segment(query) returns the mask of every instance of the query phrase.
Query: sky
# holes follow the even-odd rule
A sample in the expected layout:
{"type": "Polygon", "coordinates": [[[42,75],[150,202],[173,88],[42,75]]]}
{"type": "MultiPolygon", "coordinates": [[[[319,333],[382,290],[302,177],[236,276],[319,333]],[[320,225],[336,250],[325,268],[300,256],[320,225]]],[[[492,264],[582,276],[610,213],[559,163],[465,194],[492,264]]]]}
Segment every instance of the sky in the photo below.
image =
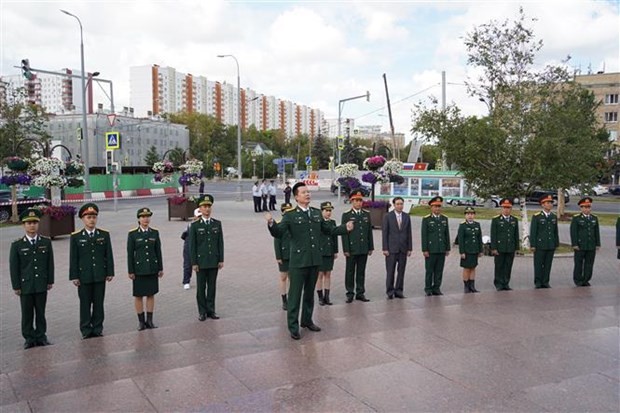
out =
{"type": "MultiPolygon", "coordinates": [[[[354,118],[356,125],[382,125],[384,131],[390,131],[383,74],[387,77],[395,130],[410,135],[413,104],[430,102],[430,96],[441,98],[441,72],[446,71],[448,103],[454,102],[468,114],[484,114],[487,109],[484,103],[468,95],[464,84],[476,72],[467,65],[463,37],[475,27],[493,21],[515,20],[520,6],[528,17],[537,19],[531,24],[536,37],[544,42],[535,65],[558,64],[570,54],[569,66],[584,73],[603,71],[620,72],[619,1],[552,0],[522,1],[223,1],[216,0],[134,1],[56,1],[0,0],[0,75],[19,74],[20,59],[29,58],[31,67],[46,70],[80,67],[79,26],[75,19],[60,12],[62,8],[80,17],[83,26],[86,72],[101,72],[100,77],[114,81],[115,108],[129,106],[129,67],[155,64],[174,67],[178,71],[236,84],[236,67],[233,60],[216,58],[218,54],[232,54],[239,60],[241,87],[322,110],[327,118],[338,118],[338,101],[370,92],[370,101],[359,99],[344,103],[342,118],[354,118]]],[[[95,102],[108,105],[104,94],[95,94],[95,102]]]]}

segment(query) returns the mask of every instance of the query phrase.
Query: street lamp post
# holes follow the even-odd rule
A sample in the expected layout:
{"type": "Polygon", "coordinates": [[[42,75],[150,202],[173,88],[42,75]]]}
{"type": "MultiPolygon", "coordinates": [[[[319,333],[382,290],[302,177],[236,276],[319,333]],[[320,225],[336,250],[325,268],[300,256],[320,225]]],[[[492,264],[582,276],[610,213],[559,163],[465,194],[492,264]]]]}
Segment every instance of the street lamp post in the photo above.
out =
{"type": "MultiPolygon", "coordinates": [[[[341,133],[341,117],[344,103],[347,101],[363,98],[367,98],[365,99],[369,102],[370,94],[368,90],[365,95],[361,95],[340,100],[339,100],[338,123],[338,135],[337,139],[340,139],[341,133]]],[[[341,150],[338,146],[338,165],[342,164],[341,163],[341,150]]],[[[340,190],[338,190],[338,203],[340,203],[341,197],[340,190]]]]}
{"type": "Polygon", "coordinates": [[[236,64],[237,70],[237,89],[238,97],[237,101],[238,111],[237,121],[238,119],[237,132],[237,151],[238,163],[237,167],[238,185],[238,196],[237,201],[243,201],[242,186],[241,176],[242,172],[241,147],[241,98],[240,79],[240,75],[239,64],[237,59],[234,55],[230,54],[220,55],[216,56],[220,58],[230,57],[234,59],[236,64]]]}
{"type": "Polygon", "coordinates": [[[86,96],[86,77],[84,57],[83,32],[83,29],[81,21],[77,16],[65,10],[60,10],[61,12],[74,18],[78,21],[80,29],[80,43],[81,65],[82,100],[82,128],[83,134],[82,139],[84,143],[84,148],[85,154],[82,154],[82,158],[85,167],[84,178],[84,199],[90,199],[91,195],[89,179],[89,169],[90,165],[89,158],[89,147],[88,136],[87,119],[86,96]]]}

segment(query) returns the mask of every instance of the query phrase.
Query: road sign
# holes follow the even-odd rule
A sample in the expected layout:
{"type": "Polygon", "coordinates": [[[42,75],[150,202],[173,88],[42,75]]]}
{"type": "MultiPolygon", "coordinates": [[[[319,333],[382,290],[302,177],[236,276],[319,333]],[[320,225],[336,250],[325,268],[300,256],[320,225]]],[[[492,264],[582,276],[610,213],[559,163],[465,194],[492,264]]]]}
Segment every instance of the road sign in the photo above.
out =
{"type": "Polygon", "coordinates": [[[108,114],[107,117],[109,125],[112,127],[114,126],[117,115],[115,114],[108,114]]]}
{"type": "Polygon", "coordinates": [[[343,136],[338,136],[338,148],[339,150],[343,150],[344,148],[344,140],[343,136]]]}
{"type": "Polygon", "coordinates": [[[285,165],[286,164],[292,164],[296,163],[295,159],[291,158],[282,158],[285,165]]]}
{"type": "Polygon", "coordinates": [[[107,132],[105,133],[106,143],[106,150],[111,150],[120,149],[120,132],[107,132]]]}
{"type": "Polygon", "coordinates": [[[312,160],[311,157],[312,156],[306,156],[305,159],[305,164],[307,165],[311,165],[312,160]]]}

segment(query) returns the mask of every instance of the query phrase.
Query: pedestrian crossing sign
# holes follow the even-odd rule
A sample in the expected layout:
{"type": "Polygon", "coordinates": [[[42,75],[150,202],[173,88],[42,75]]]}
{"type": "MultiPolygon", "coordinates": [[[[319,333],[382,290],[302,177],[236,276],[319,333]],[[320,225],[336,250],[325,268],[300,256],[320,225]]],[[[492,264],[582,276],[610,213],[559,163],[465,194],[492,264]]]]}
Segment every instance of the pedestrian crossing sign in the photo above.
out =
{"type": "Polygon", "coordinates": [[[106,143],[106,150],[111,150],[120,149],[120,132],[107,132],[105,133],[106,143]]]}

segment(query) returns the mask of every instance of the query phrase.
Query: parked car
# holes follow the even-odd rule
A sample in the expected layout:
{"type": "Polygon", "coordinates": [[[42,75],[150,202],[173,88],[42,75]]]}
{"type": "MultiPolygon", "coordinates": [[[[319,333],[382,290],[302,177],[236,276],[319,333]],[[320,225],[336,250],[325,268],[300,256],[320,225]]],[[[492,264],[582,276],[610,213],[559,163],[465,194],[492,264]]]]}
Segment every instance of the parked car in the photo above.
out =
{"type": "Polygon", "coordinates": [[[607,187],[600,185],[595,185],[597,186],[593,186],[591,190],[591,193],[597,196],[599,196],[610,193],[609,192],[609,190],[607,187]]]}
{"type": "Polygon", "coordinates": [[[609,193],[613,195],[620,195],[620,185],[616,185],[614,186],[610,186],[609,189],[609,193]]]}
{"type": "MultiPolygon", "coordinates": [[[[542,197],[547,195],[551,195],[553,199],[553,204],[557,206],[557,201],[558,197],[557,194],[557,190],[532,190],[526,197],[526,202],[539,203],[539,201],[542,197]]],[[[564,189],[564,195],[565,203],[569,203],[570,199],[569,192],[564,189]]]]}
{"type": "MultiPolygon", "coordinates": [[[[0,222],[4,222],[9,220],[11,216],[12,210],[12,205],[11,190],[0,190],[0,222]]],[[[19,194],[18,193],[17,200],[18,202],[17,206],[18,210],[18,214],[22,212],[31,206],[41,204],[46,202],[45,198],[39,197],[31,197],[19,194]],[[26,203],[19,203],[21,201],[31,201],[26,203]]]]}

